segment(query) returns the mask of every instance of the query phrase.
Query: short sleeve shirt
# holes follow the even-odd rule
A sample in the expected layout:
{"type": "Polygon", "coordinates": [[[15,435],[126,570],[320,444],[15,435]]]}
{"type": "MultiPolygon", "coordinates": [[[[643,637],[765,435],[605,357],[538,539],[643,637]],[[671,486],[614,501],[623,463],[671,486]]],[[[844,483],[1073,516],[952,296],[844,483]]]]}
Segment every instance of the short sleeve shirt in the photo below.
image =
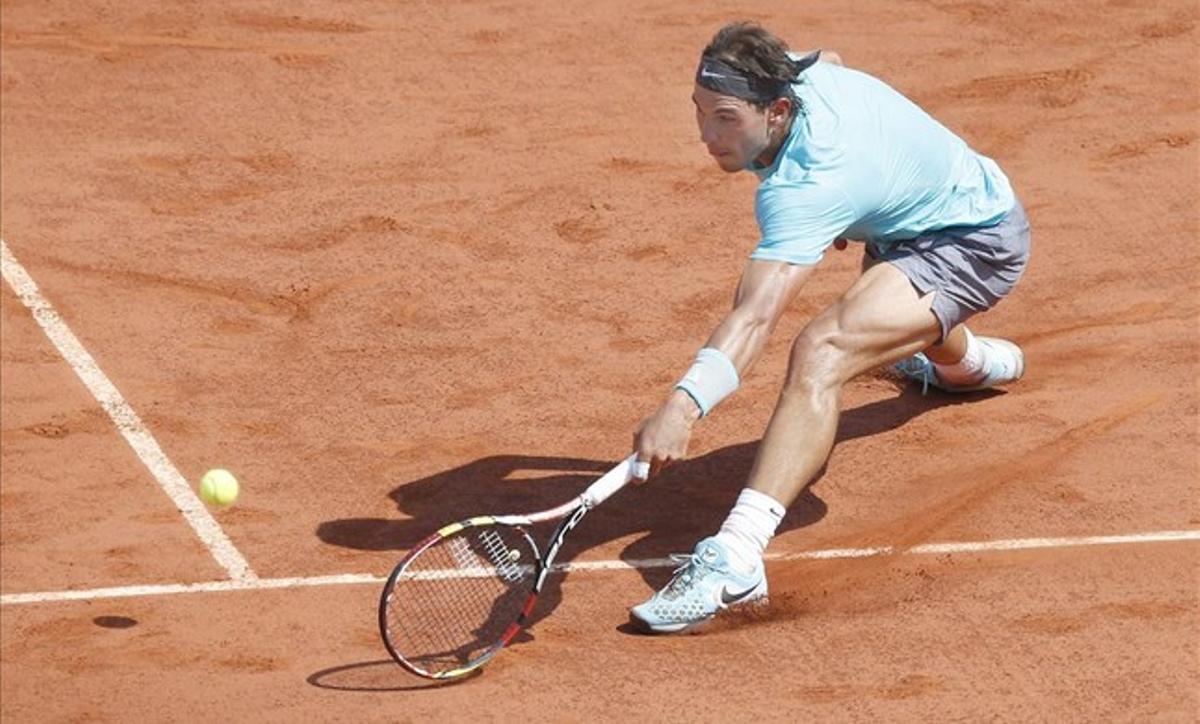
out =
{"type": "Polygon", "coordinates": [[[1008,180],[994,161],[973,151],[965,142],[887,84],[865,73],[820,61],[805,71],[794,88],[803,106],[782,149],[770,167],[754,170],[760,180],[754,205],[761,238],[751,258],[810,265],[820,261],[826,248],[838,237],[874,242],[885,248],[933,230],[958,226],[988,226],[999,222],[1014,206],[1015,199],[1008,180]]]}

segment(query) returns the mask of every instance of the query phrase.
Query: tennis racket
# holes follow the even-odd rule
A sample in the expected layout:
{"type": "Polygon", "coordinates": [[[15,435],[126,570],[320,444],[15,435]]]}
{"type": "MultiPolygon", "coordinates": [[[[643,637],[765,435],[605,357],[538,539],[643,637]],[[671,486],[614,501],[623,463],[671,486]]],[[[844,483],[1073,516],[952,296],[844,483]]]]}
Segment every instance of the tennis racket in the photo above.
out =
{"type": "Polygon", "coordinates": [[[645,478],[645,463],[637,463],[633,455],[599,478],[577,497],[557,507],[532,514],[474,517],[444,526],[416,546],[399,562],[387,580],[379,605],[379,622],[382,639],[391,656],[403,667],[419,676],[441,680],[457,679],[477,669],[508,644],[528,620],[565,537],[589,511],[627,484],[637,471],[645,478]],[[562,519],[542,553],[523,526],[562,519]]]}

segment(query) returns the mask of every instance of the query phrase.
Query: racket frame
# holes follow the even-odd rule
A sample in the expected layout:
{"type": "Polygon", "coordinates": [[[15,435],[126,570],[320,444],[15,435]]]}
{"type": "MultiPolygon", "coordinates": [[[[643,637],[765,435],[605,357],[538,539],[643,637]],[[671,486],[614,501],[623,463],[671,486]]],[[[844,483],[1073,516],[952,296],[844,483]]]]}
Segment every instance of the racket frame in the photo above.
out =
{"type": "Polygon", "coordinates": [[[534,513],[522,515],[477,516],[443,526],[415,546],[395,567],[386,582],[381,597],[378,612],[381,637],[387,650],[394,660],[408,671],[424,678],[447,680],[460,678],[479,668],[509,643],[529,620],[548,575],[554,568],[553,562],[566,536],[588,512],[631,481],[636,456],[630,456],[591,485],[580,495],[557,507],[534,513]],[[391,640],[388,614],[390,597],[397,580],[403,575],[410,563],[424,551],[442,540],[458,534],[467,527],[507,526],[514,528],[524,536],[536,556],[537,562],[529,593],[517,616],[494,645],[465,665],[442,672],[429,672],[410,661],[396,649],[391,640]],[[543,555],[525,526],[563,518],[548,541],[543,555]]]}

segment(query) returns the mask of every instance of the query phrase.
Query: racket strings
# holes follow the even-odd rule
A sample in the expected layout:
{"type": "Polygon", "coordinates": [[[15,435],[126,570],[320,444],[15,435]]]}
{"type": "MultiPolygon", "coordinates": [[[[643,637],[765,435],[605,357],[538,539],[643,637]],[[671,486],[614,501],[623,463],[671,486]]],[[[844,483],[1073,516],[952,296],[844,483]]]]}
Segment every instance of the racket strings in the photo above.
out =
{"type": "Polygon", "coordinates": [[[493,529],[484,529],[480,535],[490,559],[501,577],[506,581],[513,583],[520,581],[523,576],[521,566],[515,562],[520,559],[520,551],[506,545],[501,536],[493,529]]]}
{"type": "Polygon", "coordinates": [[[473,560],[464,556],[462,546],[451,543],[443,552],[432,549],[413,562],[424,564],[417,570],[408,569],[414,574],[433,572],[436,576],[405,581],[394,590],[391,605],[393,614],[390,629],[400,651],[427,667],[441,663],[450,668],[466,663],[474,657],[476,648],[487,645],[478,638],[472,638],[463,630],[464,622],[478,619],[479,600],[489,594],[487,584],[474,577],[459,579],[443,575],[461,569],[473,576],[479,571],[473,560]]]}
{"type": "Polygon", "coordinates": [[[492,652],[502,641],[511,624],[517,620],[531,590],[536,550],[523,530],[505,526],[488,526],[465,529],[434,544],[412,559],[389,591],[387,630],[395,650],[417,667],[434,674],[452,670],[472,663],[492,652]]]}
{"type": "MultiPolygon", "coordinates": [[[[514,583],[498,577],[495,568],[485,576],[479,574],[485,569],[476,557],[466,557],[463,545],[457,545],[454,557],[466,576],[438,578],[436,582],[437,589],[427,594],[430,603],[437,603],[428,619],[431,625],[422,632],[430,643],[429,649],[434,656],[449,653],[449,663],[453,666],[465,664],[497,643],[515,615],[504,604],[514,589],[501,583],[514,583]],[[467,631],[465,627],[472,626],[481,621],[477,628],[467,631]]],[[[516,593],[523,599],[524,589],[516,589],[516,593]]],[[[414,642],[417,638],[417,630],[411,630],[414,642]]]]}

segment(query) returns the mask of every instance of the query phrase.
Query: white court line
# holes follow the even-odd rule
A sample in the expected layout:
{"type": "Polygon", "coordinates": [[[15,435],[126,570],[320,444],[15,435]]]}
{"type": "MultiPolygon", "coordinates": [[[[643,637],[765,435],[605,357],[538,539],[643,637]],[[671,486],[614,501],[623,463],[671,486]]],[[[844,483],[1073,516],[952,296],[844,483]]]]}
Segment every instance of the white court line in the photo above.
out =
{"type": "Polygon", "coordinates": [[[181,474],[167,457],[151,433],[52,306],[41,294],[36,284],[12,254],[6,244],[0,238],[0,273],[28,309],[47,336],[108,414],[122,435],[180,511],[218,563],[237,582],[252,582],[258,579],[246,560],[235,547],[181,474]]]}
{"type": "MultiPolygon", "coordinates": [[[[862,548],[845,548],[767,555],[769,561],[849,559],[894,555],[920,555],[1009,551],[1190,541],[1200,541],[1200,529],[1086,537],[1033,538],[973,542],[929,543],[902,549],[889,546],[862,548]]],[[[0,605],[9,605],[207,592],[282,589],[316,586],[382,584],[387,578],[370,574],[345,574],[310,577],[234,580],[186,584],[147,585],[51,592],[7,594],[0,596],[0,605]]],[[[555,565],[554,570],[558,572],[652,569],[676,566],[677,562],[668,558],[633,560],[582,561],[555,565]]]]}

